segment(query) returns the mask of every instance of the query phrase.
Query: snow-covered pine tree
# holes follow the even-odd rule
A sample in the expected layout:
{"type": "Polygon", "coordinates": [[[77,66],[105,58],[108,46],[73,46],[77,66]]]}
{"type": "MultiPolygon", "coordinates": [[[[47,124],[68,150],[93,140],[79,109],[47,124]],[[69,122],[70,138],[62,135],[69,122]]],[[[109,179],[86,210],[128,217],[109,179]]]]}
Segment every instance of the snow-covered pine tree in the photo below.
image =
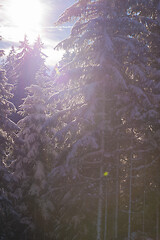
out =
{"type": "MultiPolygon", "coordinates": [[[[14,61],[12,61],[12,66],[10,65],[11,68],[13,66],[12,72],[7,66],[8,64],[6,60],[6,67],[7,73],[9,77],[10,82],[13,74],[14,76],[14,81],[16,82],[12,83],[15,85],[14,96],[12,100],[15,105],[17,108],[21,105],[23,101],[22,99],[27,96],[25,89],[28,86],[35,83],[35,78],[36,74],[41,67],[44,66],[44,62],[46,57],[46,55],[42,53],[42,49],[43,45],[40,38],[38,37],[34,44],[33,48],[29,43],[26,34],[23,41],[20,41],[20,45],[14,57],[14,61]]],[[[20,117],[17,113],[12,115],[12,119],[16,122],[21,119],[20,118],[20,117]]],[[[13,60],[13,50],[8,57],[9,60],[13,60]]]]}
{"type": "Polygon", "coordinates": [[[47,204],[47,201],[45,202],[42,196],[46,192],[48,187],[47,182],[47,175],[49,170],[50,164],[49,144],[50,138],[42,132],[42,128],[45,121],[47,117],[47,107],[46,103],[49,96],[49,86],[48,88],[49,80],[45,70],[41,69],[36,75],[35,84],[30,86],[26,88],[28,94],[23,103],[20,107],[20,114],[22,118],[18,123],[20,130],[18,134],[19,142],[14,146],[15,150],[13,154],[15,161],[12,167],[14,170],[14,175],[17,180],[17,183],[15,187],[15,193],[18,197],[18,208],[23,216],[22,221],[28,225],[23,234],[23,238],[29,239],[31,236],[31,239],[45,239],[47,232],[45,234],[45,221],[46,221],[50,211],[53,207],[51,202],[47,204]]]}
{"type": "Polygon", "coordinates": [[[14,86],[16,86],[17,75],[15,70],[16,56],[16,51],[14,46],[12,46],[10,51],[7,57],[6,56],[6,60],[4,64],[4,68],[6,72],[6,76],[8,80],[8,82],[12,84],[14,86]]]}
{"type": "MultiPolygon", "coordinates": [[[[160,54],[159,50],[160,38],[159,32],[160,24],[159,18],[160,18],[160,1],[144,1],[142,6],[142,1],[137,1],[136,4],[133,1],[130,9],[130,13],[132,17],[144,25],[149,33],[147,35],[142,32],[138,36],[144,43],[148,48],[148,53],[146,56],[148,60],[146,66],[146,71],[149,80],[147,86],[149,94],[149,98],[152,104],[148,111],[145,111],[142,116],[143,116],[145,122],[143,130],[143,134],[146,144],[148,141],[148,147],[144,147],[145,150],[142,154],[141,159],[143,159],[143,166],[141,160],[141,178],[145,175],[144,180],[144,185],[142,190],[139,189],[139,191],[143,192],[143,205],[142,202],[142,194],[139,194],[141,201],[139,198],[140,205],[143,206],[143,232],[148,229],[149,234],[154,238],[159,234],[159,230],[156,226],[157,218],[156,210],[154,209],[157,205],[156,203],[160,201],[159,190],[159,183],[160,179],[159,174],[159,157],[157,157],[159,154],[159,117],[159,95],[160,91],[159,86],[159,62],[160,54]],[[152,220],[148,217],[152,214],[152,220]],[[146,150],[146,154],[144,153],[146,150]]],[[[141,184],[138,183],[140,187],[141,184]]]]}
{"type": "MultiPolygon", "coordinates": [[[[16,126],[8,117],[14,110],[15,112],[15,106],[8,100],[13,96],[11,92],[11,91],[13,87],[11,84],[9,84],[7,79],[5,70],[4,70],[1,65],[0,72],[0,97],[1,101],[0,102],[0,120],[1,132],[0,136],[1,140],[1,144],[0,153],[1,159],[6,155],[8,151],[7,148],[8,148],[10,144],[8,143],[12,143],[12,139],[11,130],[17,130],[16,126]],[[11,131],[10,133],[10,137],[7,133],[8,132],[9,134],[9,130],[11,131]]],[[[1,53],[3,54],[2,50],[1,53]]]]}
{"type": "MultiPolygon", "coordinates": [[[[9,170],[8,165],[8,156],[12,150],[15,138],[15,134],[18,129],[17,125],[9,119],[9,115],[15,110],[15,106],[9,100],[12,96],[11,91],[13,86],[8,83],[6,76],[5,70],[0,65],[0,239],[14,239],[15,234],[18,238],[19,216],[15,210],[14,205],[15,196],[11,194],[12,186],[13,179],[12,174],[9,170]]],[[[3,51],[0,49],[0,58],[3,54],[3,51]]]]}
{"type": "MultiPolygon", "coordinates": [[[[44,54],[42,50],[43,50],[43,44],[44,46],[43,42],[42,42],[40,37],[38,35],[38,37],[35,42],[33,46],[32,53],[32,58],[31,63],[32,61],[32,67],[34,71],[33,80],[35,77],[36,72],[43,68],[44,68],[48,69],[47,68],[45,64],[45,60],[47,56],[47,55],[44,54]]],[[[34,84],[34,81],[33,82],[34,84]]]]}
{"type": "Polygon", "coordinates": [[[26,86],[30,85],[30,69],[29,64],[31,57],[31,46],[30,46],[28,41],[27,36],[25,36],[23,41],[20,42],[19,51],[16,55],[15,64],[16,75],[18,75],[19,76],[17,80],[16,89],[14,95],[15,95],[13,100],[15,103],[16,107],[17,107],[22,103],[22,99],[25,95],[24,90],[26,86]],[[20,97],[19,95],[20,93],[20,97]]]}
{"type": "MultiPolygon", "coordinates": [[[[152,42],[151,50],[155,57],[155,61],[153,61],[153,67],[155,68],[155,72],[153,77],[155,81],[155,92],[154,98],[155,96],[155,102],[154,102],[156,109],[156,113],[157,113],[155,122],[153,123],[154,129],[154,140],[156,141],[157,147],[157,154],[159,154],[160,136],[159,127],[160,129],[160,120],[159,122],[160,116],[160,111],[158,102],[159,103],[160,102],[159,98],[160,92],[160,72],[159,68],[160,60],[160,53],[159,49],[160,41],[160,1],[155,1],[153,11],[152,9],[154,22],[151,32],[152,39],[151,44],[152,42]]],[[[160,213],[159,215],[160,209],[160,174],[159,176],[160,168],[160,159],[159,157],[154,165],[154,174],[153,172],[151,173],[155,176],[153,179],[155,188],[156,198],[156,225],[156,235],[155,239],[158,240],[160,237],[160,213]]]]}
{"type": "Polygon", "coordinates": [[[118,234],[122,237],[128,234],[128,240],[133,229],[137,232],[141,227],[141,223],[133,224],[138,217],[131,217],[133,204],[136,200],[137,187],[133,189],[133,178],[138,182],[143,178],[145,172],[139,170],[149,169],[155,160],[154,147],[150,142],[152,134],[151,124],[154,103],[151,101],[153,82],[148,76],[150,47],[147,42],[150,32],[146,24],[139,20],[139,13],[132,13],[132,5],[136,6],[133,1],[99,1],[82,0],[77,2],[67,10],[59,19],[58,24],[62,24],[73,19],[77,19],[72,29],[70,37],[59,44],[57,48],[62,48],[67,52],[60,64],[55,84],[58,89],[51,99],[58,113],[51,120],[59,120],[59,127],[55,128],[56,144],[58,153],[65,150],[63,161],[59,161],[51,173],[54,178],[68,180],[68,190],[63,193],[59,192],[60,196],[64,195],[64,202],[61,196],[59,202],[60,209],[72,209],[63,213],[58,219],[57,229],[63,234],[57,236],[65,238],[68,233],[76,239],[86,239],[95,237],[95,228],[96,224],[95,209],[98,204],[97,221],[97,240],[102,239],[103,235],[103,222],[104,194],[103,172],[108,169],[109,173],[108,179],[110,187],[108,206],[110,210],[109,235],[117,238],[118,234]],[[119,218],[123,219],[122,213],[119,217],[118,212],[123,211],[123,205],[129,207],[124,218],[129,219],[117,233],[119,218]],[[120,193],[120,204],[115,197],[115,191],[117,196],[118,188],[123,189],[120,193]],[[92,208],[85,207],[84,203],[91,203],[90,196],[92,200],[92,208]],[[66,227],[59,227],[63,221],[66,227]],[[115,219],[111,218],[115,211],[115,219]],[[78,205],[80,210],[73,207],[78,205]],[[115,232],[111,231],[115,225],[115,232]],[[69,187],[72,181],[72,190],[69,187]],[[144,164],[146,157],[148,161],[144,164]],[[82,230],[78,231],[80,225],[82,230]]]}

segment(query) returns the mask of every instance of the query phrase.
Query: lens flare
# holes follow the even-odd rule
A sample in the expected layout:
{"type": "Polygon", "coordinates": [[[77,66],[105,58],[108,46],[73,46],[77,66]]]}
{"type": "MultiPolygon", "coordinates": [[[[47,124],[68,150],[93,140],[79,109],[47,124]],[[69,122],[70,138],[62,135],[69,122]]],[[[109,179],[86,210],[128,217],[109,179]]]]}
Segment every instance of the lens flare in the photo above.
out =
{"type": "Polygon", "coordinates": [[[43,18],[43,8],[42,3],[38,0],[10,0],[9,4],[8,5],[8,9],[7,11],[10,18],[12,22],[12,24],[18,27],[23,27],[24,29],[29,28],[35,29],[39,28],[42,22],[43,18]]]}

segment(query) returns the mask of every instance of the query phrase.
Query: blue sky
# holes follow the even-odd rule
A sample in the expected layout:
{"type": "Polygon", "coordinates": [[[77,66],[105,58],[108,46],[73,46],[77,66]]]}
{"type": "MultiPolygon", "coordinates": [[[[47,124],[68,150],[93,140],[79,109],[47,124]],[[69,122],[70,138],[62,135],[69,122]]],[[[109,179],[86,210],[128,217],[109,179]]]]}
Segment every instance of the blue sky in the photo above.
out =
{"type": "MultiPolygon", "coordinates": [[[[36,0],[42,2],[43,6],[44,15],[41,24],[41,29],[40,33],[35,32],[32,38],[29,33],[25,32],[29,37],[29,41],[32,43],[36,37],[36,34],[40,34],[42,41],[44,44],[44,50],[48,57],[47,64],[51,65],[55,65],[57,61],[59,61],[63,53],[61,52],[54,52],[54,48],[56,44],[68,36],[70,32],[71,26],[70,24],[64,27],[55,27],[54,24],[65,9],[72,5],[76,1],[72,0],[36,0]]],[[[5,49],[7,54],[8,50],[12,45],[17,46],[19,41],[23,40],[24,36],[23,28],[19,31],[12,20],[13,17],[16,17],[16,14],[12,13],[9,16],[8,11],[10,3],[15,4],[18,0],[0,0],[0,35],[2,35],[3,39],[0,43],[0,49],[5,49]]],[[[18,6],[16,6],[16,11],[19,11],[18,6]]],[[[30,12],[28,12],[28,18],[30,18],[30,12]]],[[[27,0],[19,0],[21,1],[29,1],[27,0]]],[[[35,0],[32,0],[32,4],[35,1],[35,0]]]]}

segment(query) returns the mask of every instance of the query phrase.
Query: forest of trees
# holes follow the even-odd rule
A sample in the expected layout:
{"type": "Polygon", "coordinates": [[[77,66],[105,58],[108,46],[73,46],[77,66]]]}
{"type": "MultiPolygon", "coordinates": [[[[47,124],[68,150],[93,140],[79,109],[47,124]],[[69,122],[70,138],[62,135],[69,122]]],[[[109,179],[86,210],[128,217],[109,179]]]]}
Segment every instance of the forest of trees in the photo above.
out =
{"type": "MultiPolygon", "coordinates": [[[[18,48],[12,47],[9,53],[1,63],[0,68],[0,240],[160,240],[160,0],[78,0],[61,15],[56,24],[57,26],[72,22],[73,26],[69,37],[61,42],[56,46],[56,50],[63,49],[65,53],[62,59],[50,73],[45,63],[46,56],[43,52],[43,41],[38,37],[34,44],[30,45],[26,35],[18,48]]],[[[5,54],[2,48],[0,54],[1,58],[5,54]]]]}

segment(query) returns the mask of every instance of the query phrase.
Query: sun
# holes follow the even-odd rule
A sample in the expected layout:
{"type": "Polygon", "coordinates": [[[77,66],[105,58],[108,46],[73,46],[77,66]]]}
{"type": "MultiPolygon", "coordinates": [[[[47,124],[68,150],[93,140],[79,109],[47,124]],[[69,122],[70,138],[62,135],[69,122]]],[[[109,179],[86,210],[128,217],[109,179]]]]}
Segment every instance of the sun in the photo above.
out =
{"type": "Polygon", "coordinates": [[[41,0],[10,0],[8,5],[7,7],[7,11],[8,15],[14,26],[25,29],[36,29],[40,27],[42,23],[43,17],[43,4],[39,1],[41,0]]]}
{"type": "Polygon", "coordinates": [[[8,21],[8,26],[10,26],[10,30],[8,31],[6,35],[13,35],[11,36],[14,41],[18,41],[23,38],[25,34],[26,34],[30,41],[33,42],[37,37],[38,36],[42,34],[43,24],[45,25],[45,20],[47,8],[46,9],[46,4],[44,4],[44,0],[8,0],[5,8],[6,14],[6,18],[8,21]]]}

